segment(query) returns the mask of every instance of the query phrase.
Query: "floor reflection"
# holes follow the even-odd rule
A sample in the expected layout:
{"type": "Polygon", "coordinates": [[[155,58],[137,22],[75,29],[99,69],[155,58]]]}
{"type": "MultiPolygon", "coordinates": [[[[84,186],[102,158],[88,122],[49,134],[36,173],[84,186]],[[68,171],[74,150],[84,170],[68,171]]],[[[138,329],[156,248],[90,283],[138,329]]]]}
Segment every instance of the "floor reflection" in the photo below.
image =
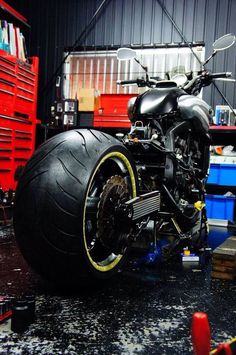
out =
{"type": "MultiPolygon", "coordinates": [[[[205,311],[208,315],[212,330],[213,345],[229,339],[235,335],[236,312],[235,305],[235,295],[236,287],[234,283],[216,279],[211,279],[211,261],[208,255],[202,255],[201,263],[182,263],[180,259],[171,262],[149,266],[145,265],[135,267],[132,262],[128,263],[126,268],[114,278],[104,283],[99,283],[93,287],[79,284],[73,291],[56,287],[48,283],[33,272],[24,261],[18,249],[13,236],[9,236],[0,238],[0,289],[2,294],[20,296],[26,294],[32,294],[36,296],[36,320],[24,334],[20,335],[10,332],[10,327],[5,324],[0,326],[0,354],[114,354],[192,354],[190,331],[191,315],[196,311],[205,311]]],[[[229,235],[233,235],[234,231],[219,227],[210,229],[209,240],[210,247],[214,248],[223,242],[229,235]]]]}

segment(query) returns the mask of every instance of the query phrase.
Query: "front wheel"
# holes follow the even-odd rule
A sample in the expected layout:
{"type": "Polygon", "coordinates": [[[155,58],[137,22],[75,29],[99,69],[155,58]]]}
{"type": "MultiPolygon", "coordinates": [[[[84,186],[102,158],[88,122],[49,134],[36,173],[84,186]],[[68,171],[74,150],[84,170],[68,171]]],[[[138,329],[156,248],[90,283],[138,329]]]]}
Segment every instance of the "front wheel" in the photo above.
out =
{"type": "Polygon", "coordinates": [[[15,232],[18,243],[25,258],[33,268],[46,277],[55,280],[70,280],[74,282],[79,277],[107,278],[121,267],[126,258],[127,250],[125,242],[127,236],[117,224],[115,220],[116,206],[136,196],[137,177],[135,165],[129,152],[120,142],[108,135],[98,131],[85,130],[75,130],[60,134],[43,144],[35,153],[26,166],[17,188],[14,221],[15,232]]]}

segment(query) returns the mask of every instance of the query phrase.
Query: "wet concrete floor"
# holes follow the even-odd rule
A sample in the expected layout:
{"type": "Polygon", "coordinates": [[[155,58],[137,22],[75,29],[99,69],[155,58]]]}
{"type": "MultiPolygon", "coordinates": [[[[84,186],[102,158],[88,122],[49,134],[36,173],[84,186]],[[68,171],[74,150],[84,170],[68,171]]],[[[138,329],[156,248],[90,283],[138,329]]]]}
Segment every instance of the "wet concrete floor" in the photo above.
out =
{"type": "MultiPolygon", "coordinates": [[[[0,354],[45,354],[49,355],[70,354],[100,354],[192,354],[192,348],[190,330],[192,314],[197,311],[207,312],[211,327],[212,339],[212,346],[236,336],[236,286],[235,282],[216,279],[211,279],[211,261],[200,264],[191,264],[183,265],[180,261],[167,264],[135,268],[130,262],[125,269],[114,278],[101,285],[94,287],[84,287],[75,291],[61,290],[45,282],[28,267],[18,250],[13,236],[0,236],[0,294],[19,296],[27,294],[36,295],[36,321],[22,334],[12,333],[10,320],[0,325],[0,354]]],[[[223,242],[227,235],[234,235],[236,231],[219,228],[211,231],[209,241],[215,247],[223,242]]]]}

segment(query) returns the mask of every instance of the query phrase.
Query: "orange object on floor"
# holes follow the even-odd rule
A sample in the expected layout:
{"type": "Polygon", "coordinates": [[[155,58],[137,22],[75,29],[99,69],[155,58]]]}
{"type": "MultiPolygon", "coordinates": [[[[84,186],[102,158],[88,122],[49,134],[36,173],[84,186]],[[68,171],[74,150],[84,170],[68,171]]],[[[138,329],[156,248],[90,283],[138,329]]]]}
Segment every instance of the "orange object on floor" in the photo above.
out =
{"type": "Polygon", "coordinates": [[[210,328],[208,319],[207,315],[203,312],[197,312],[193,314],[191,332],[192,330],[192,337],[193,349],[194,355],[236,355],[236,338],[232,339],[229,343],[224,343],[220,344],[217,348],[211,351],[210,348],[211,339],[210,328]]]}
{"type": "Polygon", "coordinates": [[[193,350],[195,355],[209,355],[210,351],[210,345],[211,337],[210,328],[207,315],[205,313],[201,312],[197,312],[193,314],[192,321],[192,336],[193,350]]]}

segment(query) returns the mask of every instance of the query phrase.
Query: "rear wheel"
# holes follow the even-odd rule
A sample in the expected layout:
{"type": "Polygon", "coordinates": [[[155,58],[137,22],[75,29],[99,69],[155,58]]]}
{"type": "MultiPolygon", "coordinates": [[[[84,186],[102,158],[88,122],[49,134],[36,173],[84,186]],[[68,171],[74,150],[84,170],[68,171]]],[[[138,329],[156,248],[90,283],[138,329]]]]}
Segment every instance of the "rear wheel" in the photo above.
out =
{"type": "Polygon", "coordinates": [[[121,143],[112,137],[101,132],[90,130],[75,130],[58,135],[41,146],[28,163],[21,178],[17,189],[14,222],[16,237],[23,255],[32,267],[45,276],[54,280],[69,280],[73,282],[79,277],[89,277],[104,278],[108,277],[119,269],[125,260],[127,252],[124,241],[125,237],[114,222],[116,204],[136,196],[136,186],[137,180],[135,167],[131,155],[121,143]]]}

